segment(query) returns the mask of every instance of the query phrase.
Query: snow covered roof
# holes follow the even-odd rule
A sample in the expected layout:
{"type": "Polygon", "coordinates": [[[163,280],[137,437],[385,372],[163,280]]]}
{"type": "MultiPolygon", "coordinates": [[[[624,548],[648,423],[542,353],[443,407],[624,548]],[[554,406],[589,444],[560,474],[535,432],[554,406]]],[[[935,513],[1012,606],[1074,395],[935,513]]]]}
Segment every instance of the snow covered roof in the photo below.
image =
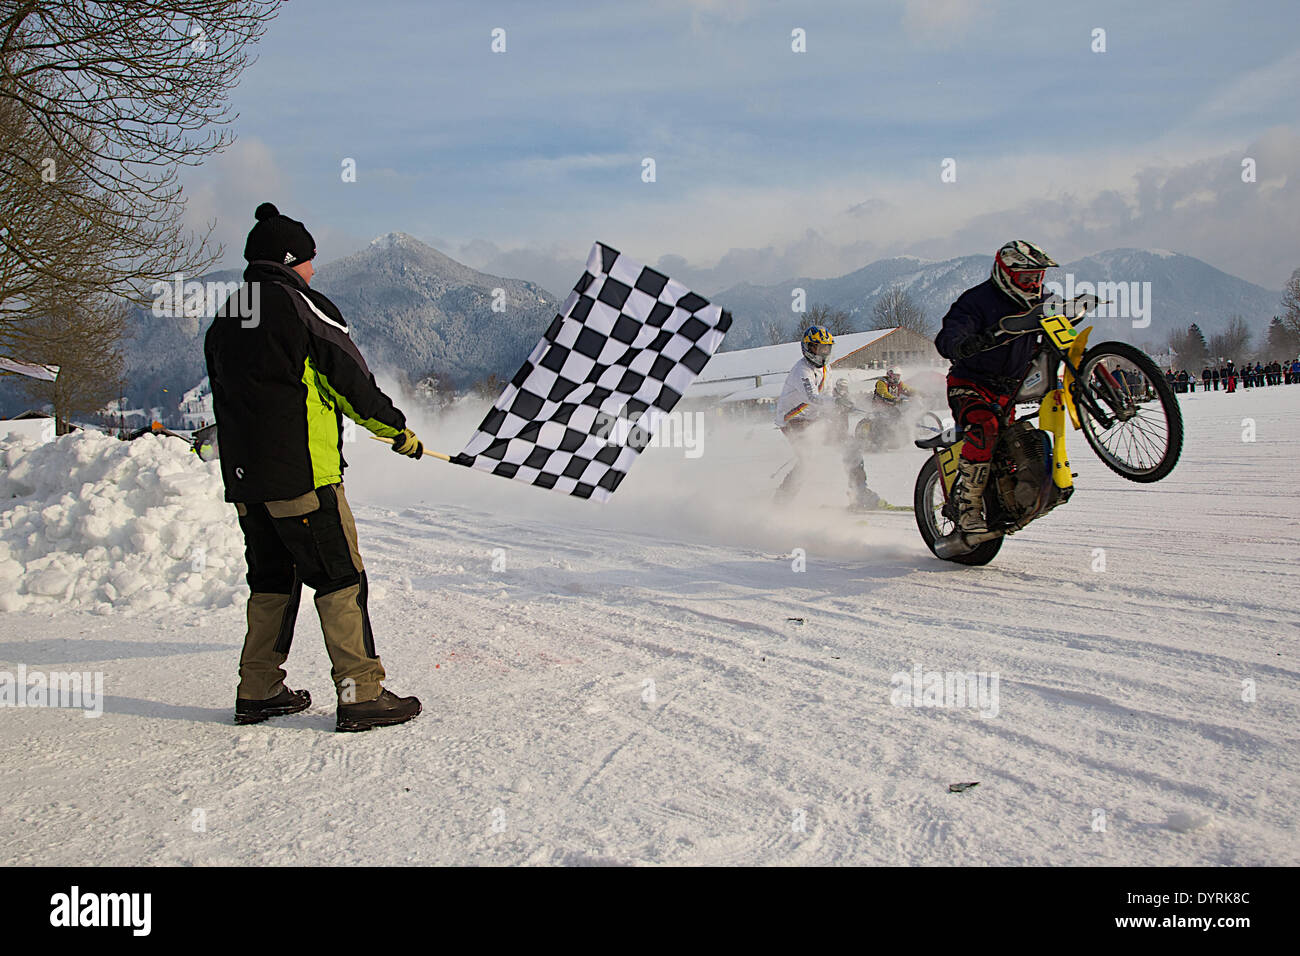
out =
{"type": "Polygon", "coordinates": [[[688,387],[684,397],[690,399],[707,399],[720,398],[731,394],[747,387],[751,387],[756,383],[752,377],[744,379],[734,379],[718,382],[699,382],[698,380],[688,387]]]}
{"type": "Polygon", "coordinates": [[[732,393],[721,399],[720,403],[725,404],[745,401],[766,400],[773,400],[778,399],[783,388],[784,382],[774,382],[732,393]]]}
{"type": "Polygon", "coordinates": [[[199,401],[211,394],[211,390],[209,381],[209,377],[205,375],[199,383],[192,388],[185,392],[182,398],[181,402],[192,402],[199,401]]]}
{"type": "MultiPolygon", "coordinates": [[[[752,379],[767,375],[786,374],[801,357],[801,345],[797,341],[768,346],[718,353],[713,356],[697,378],[697,384],[747,378],[752,379]]],[[[836,336],[831,366],[849,355],[875,342],[895,330],[885,329],[836,336]]]]}
{"type": "MultiPolygon", "coordinates": [[[[695,381],[686,391],[684,398],[691,400],[719,400],[724,403],[777,397],[789,371],[802,356],[800,342],[792,342],[715,354],[695,381]]],[[[836,336],[831,366],[835,366],[851,355],[877,342],[896,329],[884,329],[836,336]]]]}
{"type": "Polygon", "coordinates": [[[60,366],[50,365],[42,365],[8,358],[0,356],[0,371],[9,372],[44,381],[56,381],[60,366]]]}

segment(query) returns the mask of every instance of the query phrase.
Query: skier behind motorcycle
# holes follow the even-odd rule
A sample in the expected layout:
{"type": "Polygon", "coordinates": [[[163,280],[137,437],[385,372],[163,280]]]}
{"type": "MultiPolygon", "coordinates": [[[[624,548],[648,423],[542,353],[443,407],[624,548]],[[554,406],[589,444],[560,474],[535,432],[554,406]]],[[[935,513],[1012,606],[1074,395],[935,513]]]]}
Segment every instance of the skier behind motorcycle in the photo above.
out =
{"type": "Polygon", "coordinates": [[[852,509],[857,510],[873,510],[881,501],[868,487],[861,446],[847,429],[847,416],[852,407],[846,380],[833,381],[828,364],[833,345],[833,335],[824,326],[810,326],[801,338],[802,357],[790,371],[777,404],[777,423],[796,454],[796,463],[777,490],[777,501],[787,501],[796,495],[805,477],[808,460],[822,447],[838,448],[848,477],[852,509]]]}
{"type": "Polygon", "coordinates": [[[947,380],[949,403],[958,426],[964,433],[956,492],[959,508],[958,529],[965,534],[988,531],[983,506],[983,498],[998,432],[998,412],[1010,403],[1034,356],[1034,336],[1012,336],[1000,342],[996,335],[1001,319],[1029,311],[1042,301],[1045,270],[1059,264],[1033,243],[1017,240],[1006,243],[996,253],[990,278],[962,293],[948,310],[935,341],[939,353],[953,362],[947,380]]]}
{"type": "Polygon", "coordinates": [[[894,406],[898,406],[913,395],[914,391],[902,381],[900,371],[895,367],[890,367],[883,378],[877,380],[873,397],[873,402],[879,402],[894,406]]]}

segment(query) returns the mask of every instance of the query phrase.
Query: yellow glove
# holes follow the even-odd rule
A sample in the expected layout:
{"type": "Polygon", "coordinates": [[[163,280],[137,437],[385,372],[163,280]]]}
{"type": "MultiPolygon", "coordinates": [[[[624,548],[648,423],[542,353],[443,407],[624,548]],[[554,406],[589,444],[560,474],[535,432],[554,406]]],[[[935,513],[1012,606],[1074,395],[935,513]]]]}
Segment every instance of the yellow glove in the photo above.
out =
{"type": "Polygon", "coordinates": [[[424,445],[408,427],[393,439],[392,450],[397,453],[418,460],[424,454],[424,445]]]}

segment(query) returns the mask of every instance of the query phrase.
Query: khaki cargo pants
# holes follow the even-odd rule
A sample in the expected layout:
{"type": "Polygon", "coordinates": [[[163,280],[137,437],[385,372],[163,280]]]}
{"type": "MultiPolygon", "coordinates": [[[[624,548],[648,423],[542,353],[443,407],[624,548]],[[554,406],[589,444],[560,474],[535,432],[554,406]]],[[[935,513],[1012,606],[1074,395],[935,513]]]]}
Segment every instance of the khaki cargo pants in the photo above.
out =
{"type": "Polygon", "coordinates": [[[280,693],[286,673],[282,667],[288,656],[303,583],[312,587],[340,704],[373,700],[380,694],[385,673],[375,648],[367,607],[367,580],[358,547],[354,521],[341,484],[325,486],[291,500],[236,505],[245,540],[250,596],[247,612],[248,628],[240,663],[239,699],[265,700],[280,693]]]}

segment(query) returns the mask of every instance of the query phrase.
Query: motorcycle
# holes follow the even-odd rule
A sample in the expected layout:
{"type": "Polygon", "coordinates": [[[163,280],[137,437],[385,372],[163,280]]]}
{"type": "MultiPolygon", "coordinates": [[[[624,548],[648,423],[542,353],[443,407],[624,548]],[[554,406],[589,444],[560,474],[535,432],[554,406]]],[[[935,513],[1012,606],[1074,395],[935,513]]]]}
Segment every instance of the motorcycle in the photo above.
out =
{"type": "Polygon", "coordinates": [[[912,399],[905,395],[896,404],[873,399],[871,412],[857,407],[852,409],[866,416],[859,420],[854,431],[855,436],[867,452],[877,452],[901,447],[906,437],[907,428],[905,409],[912,399]]]}
{"type": "Polygon", "coordinates": [[[1038,340],[1033,358],[1013,397],[999,415],[999,432],[983,499],[988,532],[964,534],[957,528],[958,502],[954,493],[963,436],[950,426],[933,437],[914,441],[916,447],[933,452],[916,479],[913,511],[922,537],[936,557],[966,565],[986,565],[997,555],[1005,538],[1069,500],[1075,490],[1065,442],[1067,420],[1083,434],[1088,444],[1108,468],[1132,482],[1158,482],[1173,470],[1181,453],[1184,429],[1179,405],[1164,375],[1146,354],[1125,342],[1109,341],[1087,348],[1091,327],[1077,328],[1086,314],[1101,303],[1092,295],[1077,298],[1059,313],[1050,301],[999,323],[998,338],[1033,334],[1038,340]],[[1038,400],[1038,410],[1014,422],[1016,405],[1038,400]]]}

